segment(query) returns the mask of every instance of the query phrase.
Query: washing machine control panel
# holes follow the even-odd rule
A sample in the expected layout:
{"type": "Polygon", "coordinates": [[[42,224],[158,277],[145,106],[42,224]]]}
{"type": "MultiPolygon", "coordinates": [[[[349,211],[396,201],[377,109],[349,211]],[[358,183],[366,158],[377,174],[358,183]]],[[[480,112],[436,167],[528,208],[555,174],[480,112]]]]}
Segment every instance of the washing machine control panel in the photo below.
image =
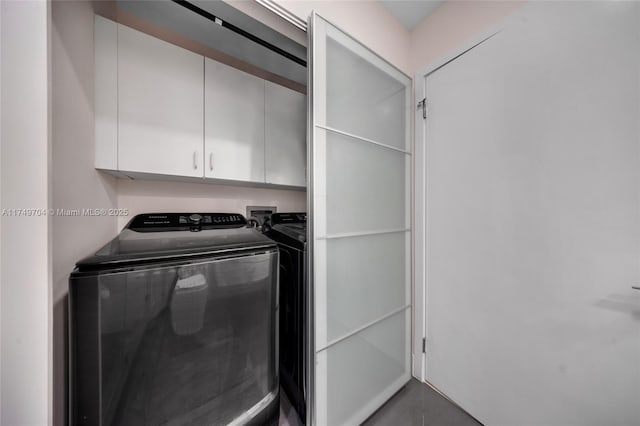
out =
{"type": "Polygon", "coordinates": [[[149,214],[141,214],[134,217],[127,226],[128,229],[139,232],[185,231],[198,231],[208,229],[238,228],[247,226],[247,221],[241,214],[229,213],[153,213],[149,214]]]}
{"type": "Polygon", "coordinates": [[[305,212],[301,212],[297,213],[274,213],[272,216],[272,225],[279,224],[292,224],[296,223],[301,224],[306,224],[307,216],[305,212]]]}

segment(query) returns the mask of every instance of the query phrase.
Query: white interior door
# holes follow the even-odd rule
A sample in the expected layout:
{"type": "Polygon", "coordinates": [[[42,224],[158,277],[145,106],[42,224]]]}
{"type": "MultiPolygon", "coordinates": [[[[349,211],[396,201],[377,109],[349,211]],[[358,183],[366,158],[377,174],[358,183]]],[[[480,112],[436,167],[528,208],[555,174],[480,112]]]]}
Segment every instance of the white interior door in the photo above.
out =
{"type": "Polygon", "coordinates": [[[632,290],[640,281],[640,2],[535,2],[500,33],[425,77],[428,114],[426,122],[427,266],[427,379],[486,425],[637,425],[640,420],[640,292],[632,290]]]}
{"type": "Polygon", "coordinates": [[[312,266],[310,280],[313,286],[310,321],[315,339],[311,343],[312,367],[311,423],[322,426],[355,425],[363,421],[410,379],[410,368],[411,167],[410,118],[409,109],[411,80],[336,27],[314,13],[310,21],[312,119],[310,153],[309,220],[312,266]]]}

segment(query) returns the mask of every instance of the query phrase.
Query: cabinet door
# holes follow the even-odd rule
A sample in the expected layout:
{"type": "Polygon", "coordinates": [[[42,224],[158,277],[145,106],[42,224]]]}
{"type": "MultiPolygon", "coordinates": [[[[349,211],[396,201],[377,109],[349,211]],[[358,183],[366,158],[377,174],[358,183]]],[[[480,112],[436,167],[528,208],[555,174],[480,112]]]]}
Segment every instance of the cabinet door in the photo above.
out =
{"type": "Polygon", "coordinates": [[[117,76],[117,41],[118,24],[95,14],[94,27],[94,86],[95,144],[95,165],[97,169],[117,170],[118,166],[117,150],[118,136],[118,119],[117,115],[118,107],[117,103],[118,97],[117,89],[118,85],[117,76]]]}
{"type": "Polygon", "coordinates": [[[118,32],[118,170],[182,176],[203,176],[203,90],[203,57],[119,24],[118,32]]]}
{"type": "Polygon", "coordinates": [[[205,177],[242,181],[265,182],[264,151],[264,80],[209,59],[205,59],[205,177]]]}
{"type": "Polygon", "coordinates": [[[265,144],[266,182],[270,183],[302,187],[306,185],[306,96],[282,86],[266,81],[265,86],[265,144]]]}

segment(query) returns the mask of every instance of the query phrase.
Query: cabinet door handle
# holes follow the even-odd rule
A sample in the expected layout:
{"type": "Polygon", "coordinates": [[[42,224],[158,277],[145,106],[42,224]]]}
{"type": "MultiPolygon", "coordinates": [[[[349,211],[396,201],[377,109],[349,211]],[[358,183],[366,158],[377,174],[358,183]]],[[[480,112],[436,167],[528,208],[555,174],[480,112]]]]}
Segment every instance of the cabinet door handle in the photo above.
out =
{"type": "Polygon", "coordinates": [[[194,151],[193,156],[193,165],[194,169],[198,170],[198,152],[196,151],[194,151]]]}
{"type": "Polygon", "coordinates": [[[210,153],[209,158],[209,160],[210,170],[213,171],[213,153],[210,153]]]}

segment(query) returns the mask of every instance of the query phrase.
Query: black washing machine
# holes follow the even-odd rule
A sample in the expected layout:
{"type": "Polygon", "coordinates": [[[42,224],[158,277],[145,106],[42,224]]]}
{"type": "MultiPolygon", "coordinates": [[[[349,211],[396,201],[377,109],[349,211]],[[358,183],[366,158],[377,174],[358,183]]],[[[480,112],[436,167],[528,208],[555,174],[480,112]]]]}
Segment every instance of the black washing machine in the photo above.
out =
{"type": "Polygon", "coordinates": [[[306,359],[306,306],[305,302],[307,295],[306,264],[307,233],[306,222],[306,213],[274,213],[271,217],[271,228],[265,234],[278,243],[280,254],[280,273],[279,277],[280,293],[280,339],[279,344],[280,354],[280,383],[303,422],[306,417],[306,393],[305,389],[306,359]]]}
{"type": "Polygon", "coordinates": [[[156,213],[137,215],[118,236],[96,253],[78,263],[70,278],[70,424],[92,426],[195,425],[277,425],[279,416],[278,347],[278,289],[277,284],[278,252],[275,242],[256,230],[247,228],[247,221],[241,215],[221,213],[156,213]]]}

